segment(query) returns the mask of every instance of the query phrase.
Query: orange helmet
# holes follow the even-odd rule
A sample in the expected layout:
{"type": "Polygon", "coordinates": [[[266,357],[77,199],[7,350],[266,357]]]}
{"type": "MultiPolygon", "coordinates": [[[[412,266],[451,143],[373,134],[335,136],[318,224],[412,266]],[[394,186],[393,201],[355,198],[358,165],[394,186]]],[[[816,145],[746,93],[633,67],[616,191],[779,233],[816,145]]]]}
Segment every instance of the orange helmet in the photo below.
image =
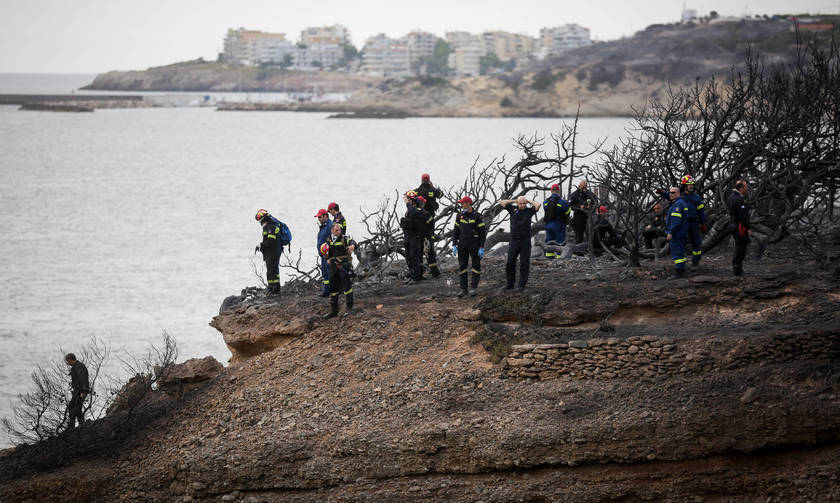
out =
{"type": "Polygon", "coordinates": [[[413,199],[417,198],[417,194],[414,190],[410,190],[405,193],[405,194],[408,198],[413,199]]]}
{"type": "Polygon", "coordinates": [[[319,250],[322,256],[327,256],[329,252],[329,244],[325,242],[326,243],[321,244],[321,245],[319,250]]]}
{"type": "Polygon", "coordinates": [[[695,184],[695,180],[694,179],[690,174],[685,174],[681,179],[681,185],[684,185],[695,184]]]}
{"type": "Polygon", "coordinates": [[[256,214],[255,218],[258,222],[262,220],[267,214],[268,216],[268,211],[264,209],[259,209],[256,214]]]}

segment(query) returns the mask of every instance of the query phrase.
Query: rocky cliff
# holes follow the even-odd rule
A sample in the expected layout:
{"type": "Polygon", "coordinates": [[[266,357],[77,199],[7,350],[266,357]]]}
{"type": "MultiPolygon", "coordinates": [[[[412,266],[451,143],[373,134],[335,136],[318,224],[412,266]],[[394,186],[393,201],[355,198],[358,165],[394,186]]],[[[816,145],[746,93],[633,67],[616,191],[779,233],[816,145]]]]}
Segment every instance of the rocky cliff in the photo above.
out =
{"type": "MultiPolygon", "coordinates": [[[[445,279],[455,276],[452,262],[445,264],[443,277],[417,286],[357,285],[357,315],[324,321],[325,302],[316,297],[230,298],[213,322],[235,355],[230,366],[198,390],[186,393],[169,413],[152,422],[114,457],[85,459],[52,472],[0,479],[0,501],[38,500],[47,490],[56,500],[137,501],[685,501],[826,501],[840,499],[840,375],[839,270],[813,271],[807,263],[769,257],[748,269],[754,273],[737,280],[728,275],[728,256],[706,257],[702,272],[686,280],[666,281],[668,264],[629,270],[606,267],[595,270],[581,257],[560,263],[535,260],[528,290],[512,293],[501,290],[502,259],[487,256],[479,298],[458,299],[445,279]]],[[[5,468],[23,458],[8,452],[0,461],[5,468]]]]}

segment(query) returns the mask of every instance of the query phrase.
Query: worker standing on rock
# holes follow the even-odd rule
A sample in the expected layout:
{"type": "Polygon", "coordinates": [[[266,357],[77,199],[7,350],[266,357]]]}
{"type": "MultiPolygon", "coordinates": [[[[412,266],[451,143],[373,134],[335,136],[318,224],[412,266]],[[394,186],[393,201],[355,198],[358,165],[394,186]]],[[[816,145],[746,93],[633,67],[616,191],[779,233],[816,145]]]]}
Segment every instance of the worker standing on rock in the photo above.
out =
{"type": "Polygon", "coordinates": [[[686,244],[688,222],[687,218],[688,212],[688,204],[682,199],[680,191],[676,186],[669,189],[669,196],[672,202],[668,211],[668,215],[666,221],[666,237],[669,242],[675,270],[674,278],[682,278],[685,274],[686,251],[685,242],[686,244]]]}
{"type": "Polygon", "coordinates": [[[470,296],[475,296],[480,279],[481,269],[481,258],[484,253],[484,246],[486,238],[486,227],[480,214],[473,209],[472,205],[473,201],[468,195],[458,200],[461,209],[455,220],[455,225],[452,233],[453,245],[452,253],[458,257],[459,265],[460,291],[458,297],[467,296],[468,275],[469,271],[468,264],[472,262],[472,272],[470,296]]]}
{"type": "Polygon", "coordinates": [[[68,353],[65,357],[65,363],[70,367],[71,387],[72,392],[71,399],[67,407],[67,411],[69,415],[69,423],[67,429],[74,429],[77,421],[81,427],[85,423],[83,405],[84,401],[91,390],[90,388],[88,371],[85,365],[80,361],[78,361],[73,353],[68,353]]]}
{"type": "Polygon", "coordinates": [[[592,206],[594,199],[592,195],[587,189],[588,185],[586,180],[582,180],[578,185],[578,189],[571,194],[569,203],[573,211],[572,226],[575,232],[575,237],[576,243],[582,243],[585,239],[588,216],[588,213],[592,206]]]}
{"type": "Polygon", "coordinates": [[[430,272],[435,279],[440,275],[439,271],[435,247],[438,237],[435,233],[435,228],[434,221],[439,205],[438,201],[442,194],[440,190],[431,183],[429,174],[422,174],[421,179],[421,185],[414,191],[426,201],[423,207],[430,215],[430,220],[427,221],[426,230],[426,236],[424,240],[423,247],[430,272]]]}
{"type": "Polygon", "coordinates": [[[437,259],[434,244],[435,238],[434,234],[435,230],[434,225],[434,215],[429,212],[425,207],[429,203],[423,196],[419,195],[416,198],[419,208],[423,213],[424,225],[422,241],[420,246],[421,256],[421,279],[423,279],[422,259],[424,255],[427,257],[427,264],[433,278],[439,277],[440,273],[437,263],[437,259]]]}
{"type": "Polygon", "coordinates": [[[356,242],[347,235],[342,235],[342,229],[340,224],[332,223],[330,239],[321,246],[321,254],[327,259],[330,269],[330,311],[325,317],[330,318],[338,316],[338,297],[340,293],[344,293],[346,301],[346,308],[345,317],[353,314],[353,306],[354,302],[352,280],[353,275],[352,254],[356,247],[356,242]]]}
{"type": "Polygon", "coordinates": [[[516,278],[516,262],[518,256],[520,263],[520,275],[519,282],[516,287],[524,290],[529,276],[531,249],[531,221],[538,210],[540,204],[529,200],[523,195],[514,200],[504,200],[500,202],[501,207],[510,213],[510,239],[506,267],[506,289],[513,289],[516,278]]]}
{"type": "Polygon", "coordinates": [[[561,197],[559,184],[553,184],[550,189],[551,194],[543,203],[545,227],[545,234],[546,248],[544,254],[545,258],[552,259],[557,258],[558,254],[554,251],[549,251],[548,242],[554,242],[559,246],[565,245],[566,239],[566,229],[571,211],[571,207],[567,201],[561,197]]]}
{"type": "Polygon", "coordinates": [[[409,275],[408,284],[414,284],[418,282],[422,279],[422,252],[423,240],[428,213],[421,209],[417,200],[417,193],[413,191],[409,191],[403,196],[403,200],[406,205],[406,211],[405,216],[401,218],[400,225],[404,232],[405,250],[407,264],[409,271],[409,275]]]}
{"type": "Polygon", "coordinates": [[[322,290],[321,297],[330,297],[330,269],[326,257],[320,253],[321,247],[329,239],[333,222],[329,218],[329,213],[324,209],[319,209],[315,216],[318,220],[319,227],[316,246],[320,256],[320,266],[322,277],[322,290]]]}
{"type": "Polygon", "coordinates": [[[701,232],[706,233],[706,225],[705,206],[703,202],[702,196],[695,191],[695,181],[693,177],[687,174],[681,178],[681,191],[683,199],[686,202],[689,209],[688,222],[688,240],[691,244],[692,250],[692,269],[696,269],[701,259],[702,251],[701,252],[702,245],[701,232]]]}
{"type": "Polygon", "coordinates": [[[267,287],[267,295],[280,294],[279,266],[279,262],[282,250],[282,246],[278,242],[280,238],[281,229],[268,212],[264,209],[260,209],[254,217],[262,226],[262,243],[256,247],[255,251],[261,251],[266,265],[267,287]]]}
{"type": "Polygon", "coordinates": [[[748,189],[747,181],[740,180],[736,182],[735,187],[727,202],[728,209],[730,217],[732,233],[735,243],[735,253],[732,260],[733,272],[734,276],[741,276],[743,273],[743,261],[746,256],[751,234],[749,211],[745,199],[748,189]]]}
{"type": "Polygon", "coordinates": [[[341,213],[338,204],[334,202],[330,202],[327,209],[332,218],[332,222],[340,224],[342,228],[342,234],[346,236],[347,228],[346,220],[341,213]]]}

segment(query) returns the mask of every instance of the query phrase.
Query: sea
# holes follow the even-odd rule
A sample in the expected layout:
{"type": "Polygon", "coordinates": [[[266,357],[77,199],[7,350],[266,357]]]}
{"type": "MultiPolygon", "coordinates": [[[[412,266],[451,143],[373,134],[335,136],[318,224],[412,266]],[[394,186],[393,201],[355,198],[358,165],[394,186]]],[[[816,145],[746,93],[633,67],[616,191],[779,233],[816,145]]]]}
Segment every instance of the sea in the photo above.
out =
{"type": "MultiPolygon", "coordinates": [[[[19,394],[31,388],[30,374],[40,365],[48,365],[80,347],[93,335],[111,346],[111,361],[105,371],[122,378],[119,360],[145,352],[166,331],[178,341],[179,361],[210,355],[226,365],[230,355],[220,333],[208,325],[225,297],[260,283],[253,269],[261,264],[253,249],[262,236],[253,214],[263,207],[289,225],[293,235],[292,254],[302,251],[304,265],[316,264],[317,210],[337,201],[348,221],[348,233],[362,239],[361,211],[375,209],[383,199],[417,186],[424,172],[439,186],[460,185],[473,164],[484,165],[500,158],[511,164],[520,158],[513,142],[519,134],[548,136],[572,119],[542,118],[428,118],[329,120],[324,113],[261,112],[217,112],[208,106],[97,110],[93,113],[62,113],[19,111],[16,106],[0,106],[0,344],[0,417],[8,416],[19,394]]],[[[0,74],[0,93],[70,93],[93,80],[93,75],[0,74]]],[[[585,147],[603,138],[611,145],[626,133],[627,118],[581,119],[577,144],[585,147]]],[[[5,432],[0,432],[0,446],[11,445],[5,432]]]]}

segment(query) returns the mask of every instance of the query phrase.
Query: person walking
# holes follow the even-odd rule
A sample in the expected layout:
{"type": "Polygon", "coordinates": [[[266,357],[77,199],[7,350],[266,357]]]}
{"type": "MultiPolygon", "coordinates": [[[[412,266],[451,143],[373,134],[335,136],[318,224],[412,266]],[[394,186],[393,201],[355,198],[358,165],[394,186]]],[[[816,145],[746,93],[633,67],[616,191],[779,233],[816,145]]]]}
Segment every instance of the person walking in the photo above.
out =
{"type": "Polygon", "coordinates": [[[573,211],[572,226],[574,230],[576,243],[583,243],[586,237],[586,231],[588,216],[588,211],[591,209],[594,199],[591,193],[587,190],[588,184],[585,179],[578,183],[578,188],[570,196],[569,203],[573,211]]]}
{"type": "Polygon", "coordinates": [[[338,204],[334,202],[330,202],[327,209],[328,212],[332,218],[331,220],[332,222],[340,224],[342,228],[342,234],[346,234],[347,230],[347,226],[346,221],[340,211],[338,204]]]}
{"type": "Polygon", "coordinates": [[[468,294],[474,297],[480,280],[481,270],[481,258],[484,253],[484,246],[486,238],[486,227],[480,214],[474,210],[472,198],[465,196],[458,200],[462,208],[456,217],[452,236],[453,244],[452,253],[458,257],[459,265],[460,291],[458,296],[463,297],[468,294]],[[471,289],[467,291],[469,267],[470,262],[472,266],[471,289]]]}
{"type": "Polygon", "coordinates": [[[323,209],[319,209],[315,216],[318,220],[319,228],[316,243],[316,248],[319,252],[320,258],[320,268],[322,276],[322,288],[321,297],[330,297],[330,268],[326,257],[320,253],[321,246],[329,239],[333,222],[329,218],[329,214],[327,210],[323,209]]]}
{"type": "Polygon", "coordinates": [[[674,261],[674,278],[682,278],[685,274],[686,250],[685,244],[686,242],[688,222],[687,218],[688,212],[688,205],[681,197],[680,190],[676,187],[669,188],[669,196],[672,202],[668,212],[666,223],[666,237],[669,242],[671,254],[674,261]]]}
{"type": "Polygon", "coordinates": [[[347,235],[342,235],[342,229],[340,223],[333,223],[331,227],[331,237],[321,246],[321,254],[326,257],[330,268],[330,311],[325,317],[330,318],[338,316],[338,297],[342,292],[345,296],[346,304],[345,316],[350,316],[353,312],[354,301],[352,279],[353,275],[352,254],[356,247],[356,242],[347,235]]]}
{"type": "Polygon", "coordinates": [[[743,261],[746,257],[747,251],[751,236],[750,216],[745,197],[749,189],[747,182],[743,180],[736,181],[735,187],[729,197],[727,204],[730,217],[730,225],[735,244],[735,252],[732,260],[733,272],[734,276],[741,276],[743,273],[743,261]]]}
{"type": "Polygon", "coordinates": [[[545,240],[547,245],[544,254],[545,258],[551,259],[558,258],[559,254],[555,251],[549,251],[548,243],[553,241],[560,246],[565,245],[566,239],[566,228],[571,210],[569,203],[561,197],[559,184],[553,184],[550,188],[551,194],[543,203],[545,227],[545,240]]]}
{"type": "Polygon", "coordinates": [[[262,225],[262,242],[255,248],[255,252],[258,251],[262,252],[263,259],[266,265],[267,287],[267,295],[275,295],[280,293],[279,266],[279,262],[282,251],[282,245],[278,243],[281,233],[281,229],[266,209],[259,209],[254,218],[262,225]]]}
{"type": "Polygon", "coordinates": [[[80,361],[78,361],[73,353],[68,353],[65,357],[65,362],[70,368],[69,375],[71,379],[71,399],[67,407],[69,417],[68,430],[74,429],[77,421],[80,427],[85,424],[83,403],[86,398],[91,392],[88,371],[85,365],[80,361]]]}
{"type": "Polygon", "coordinates": [[[705,206],[701,195],[696,192],[695,181],[693,177],[687,174],[681,178],[681,192],[683,200],[687,203],[689,209],[688,222],[688,241],[691,245],[692,251],[692,269],[695,270],[699,264],[702,254],[702,245],[701,232],[706,233],[706,223],[705,206]]]}
{"type": "Polygon", "coordinates": [[[529,275],[531,250],[531,221],[538,210],[540,204],[529,200],[523,195],[514,200],[503,200],[498,204],[510,214],[510,239],[506,264],[506,289],[513,289],[516,281],[516,262],[518,257],[520,264],[519,282],[515,288],[525,289],[529,275]]]}

